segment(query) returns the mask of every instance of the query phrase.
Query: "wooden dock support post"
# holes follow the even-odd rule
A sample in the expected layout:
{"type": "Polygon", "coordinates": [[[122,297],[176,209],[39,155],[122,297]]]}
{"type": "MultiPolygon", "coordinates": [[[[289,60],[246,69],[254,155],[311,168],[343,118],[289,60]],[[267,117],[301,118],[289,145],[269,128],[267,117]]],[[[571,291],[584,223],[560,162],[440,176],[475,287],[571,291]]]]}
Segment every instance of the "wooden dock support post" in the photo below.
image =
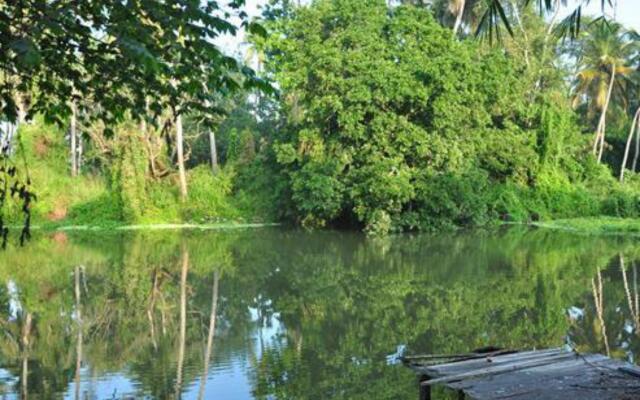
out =
{"type": "Polygon", "coordinates": [[[419,400],[431,400],[431,386],[428,386],[422,385],[422,382],[427,381],[431,378],[427,375],[423,375],[419,378],[418,382],[420,390],[419,393],[419,400]]]}

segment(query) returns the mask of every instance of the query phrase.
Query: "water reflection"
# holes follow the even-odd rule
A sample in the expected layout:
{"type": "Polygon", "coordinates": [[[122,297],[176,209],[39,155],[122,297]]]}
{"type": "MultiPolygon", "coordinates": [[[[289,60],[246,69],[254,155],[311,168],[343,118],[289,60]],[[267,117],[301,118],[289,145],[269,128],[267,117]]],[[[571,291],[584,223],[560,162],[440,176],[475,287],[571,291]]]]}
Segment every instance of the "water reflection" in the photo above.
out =
{"type": "Polygon", "coordinates": [[[88,233],[39,237],[26,249],[11,249],[0,255],[0,394],[26,399],[57,398],[94,399],[143,397],[157,399],[358,399],[414,399],[417,393],[412,373],[392,361],[402,352],[458,353],[489,345],[521,348],[558,346],[567,343],[582,351],[594,351],[634,360],[640,351],[638,333],[640,328],[637,261],[640,257],[640,244],[618,238],[595,238],[543,231],[516,230],[443,236],[402,236],[374,240],[350,233],[322,232],[311,233],[273,229],[222,233],[173,232],[102,235],[88,233]]]}

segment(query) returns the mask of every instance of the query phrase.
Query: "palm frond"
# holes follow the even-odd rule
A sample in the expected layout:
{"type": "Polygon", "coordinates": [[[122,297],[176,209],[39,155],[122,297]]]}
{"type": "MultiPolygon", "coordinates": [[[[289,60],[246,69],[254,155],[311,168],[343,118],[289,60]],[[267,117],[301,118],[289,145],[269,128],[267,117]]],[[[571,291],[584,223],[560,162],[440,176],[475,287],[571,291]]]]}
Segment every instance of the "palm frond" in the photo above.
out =
{"type": "Polygon", "coordinates": [[[491,44],[494,38],[499,42],[501,41],[501,25],[502,23],[510,35],[513,36],[513,32],[509,21],[500,0],[486,0],[487,4],[487,9],[481,18],[475,33],[476,37],[484,38],[488,38],[491,44]]]}
{"type": "Polygon", "coordinates": [[[577,38],[579,34],[581,29],[582,13],[582,5],[580,5],[570,14],[561,21],[554,29],[554,33],[559,37],[564,38],[568,37],[572,39],[577,38]]]}

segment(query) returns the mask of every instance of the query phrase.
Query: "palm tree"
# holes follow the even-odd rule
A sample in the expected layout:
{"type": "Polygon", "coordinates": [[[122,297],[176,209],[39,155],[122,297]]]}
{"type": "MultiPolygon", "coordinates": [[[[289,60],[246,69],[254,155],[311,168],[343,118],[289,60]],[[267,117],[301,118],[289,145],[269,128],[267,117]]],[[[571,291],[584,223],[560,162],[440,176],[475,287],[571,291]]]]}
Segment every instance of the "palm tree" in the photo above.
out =
{"type": "MultiPolygon", "coordinates": [[[[563,37],[570,36],[572,39],[577,37],[582,27],[582,10],[591,3],[599,0],[578,0],[573,10],[563,19],[556,25],[555,21],[561,6],[568,6],[568,0],[521,0],[524,7],[534,3],[541,13],[552,14],[550,26],[553,29],[563,37]]],[[[513,35],[511,28],[511,23],[505,12],[509,5],[509,0],[484,0],[485,5],[484,9],[484,13],[481,18],[476,31],[476,35],[488,36],[490,39],[494,37],[499,39],[500,33],[500,26],[503,25],[513,35]]],[[[601,15],[598,19],[607,20],[607,11],[615,17],[618,1],[616,0],[600,0],[601,15]]]]}
{"type": "Polygon", "coordinates": [[[604,146],[607,113],[610,109],[611,103],[626,107],[627,77],[634,71],[629,65],[632,49],[631,43],[627,38],[626,32],[619,24],[602,20],[593,23],[585,34],[578,46],[578,66],[577,81],[574,91],[574,107],[586,102],[588,117],[600,113],[593,144],[593,152],[600,162],[604,146]]]}

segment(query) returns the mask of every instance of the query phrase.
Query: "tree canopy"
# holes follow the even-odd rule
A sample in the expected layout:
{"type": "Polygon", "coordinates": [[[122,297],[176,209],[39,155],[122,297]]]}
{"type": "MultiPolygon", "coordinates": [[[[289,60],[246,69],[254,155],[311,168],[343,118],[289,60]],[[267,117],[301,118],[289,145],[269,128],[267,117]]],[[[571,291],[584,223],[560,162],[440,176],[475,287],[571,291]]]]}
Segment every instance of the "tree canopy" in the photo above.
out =
{"type": "Polygon", "coordinates": [[[250,21],[242,10],[244,0],[233,0],[223,7],[218,1],[166,1],[136,0],[120,2],[90,2],[30,0],[17,2],[4,2],[0,6],[0,58],[2,114],[5,119],[16,121],[20,106],[30,115],[41,113],[51,120],[59,122],[70,113],[70,102],[80,99],[92,101],[94,116],[107,121],[121,120],[127,111],[138,118],[151,111],[159,115],[166,107],[196,110],[209,116],[217,111],[208,105],[218,93],[232,91],[240,87],[261,84],[253,72],[222,52],[213,40],[222,34],[235,34],[239,27],[230,22],[232,12],[250,32],[263,33],[262,27],[250,21]]]}
{"type": "Polygon", "coordinates": [[[384,1],[368,0],[364,5],[360,0],[317,1],[311,8],[301,9],[268,49],[274,56],[274,74],[281,87],[288,119],[288,125],[276,139],[276,155],[291,182],[291,200],[304,223],[320,225],[342,219],[357,221],[370,230],[418,226],[433,218],[444,218],[459,224],[481,221],[487,213],[483,193],[494,183],[511,182],[525,184],[534,181],[544,157],[540,146],[545,140],[538,130],[544,104],[530,101],[530,87],[522,76],[524,67],[510,60],[499,50],[483,48],[472,42],[459,42],[433,19],[429,11],[411,6],[402,6],[389,10],[384,1]]]}

